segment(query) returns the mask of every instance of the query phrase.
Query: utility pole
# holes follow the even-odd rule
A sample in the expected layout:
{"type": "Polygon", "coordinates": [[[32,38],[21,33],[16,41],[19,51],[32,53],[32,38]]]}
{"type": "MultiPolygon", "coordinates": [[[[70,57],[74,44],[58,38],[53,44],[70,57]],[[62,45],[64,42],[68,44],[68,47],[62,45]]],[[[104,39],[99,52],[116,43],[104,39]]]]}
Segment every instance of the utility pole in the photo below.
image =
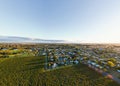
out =
{"type": "Polygon", "coordinates": [[[45,63],[45,68],[47,71],[48,67],[48,48],[46,46],[45,53],[46,51],[45,63]]]}

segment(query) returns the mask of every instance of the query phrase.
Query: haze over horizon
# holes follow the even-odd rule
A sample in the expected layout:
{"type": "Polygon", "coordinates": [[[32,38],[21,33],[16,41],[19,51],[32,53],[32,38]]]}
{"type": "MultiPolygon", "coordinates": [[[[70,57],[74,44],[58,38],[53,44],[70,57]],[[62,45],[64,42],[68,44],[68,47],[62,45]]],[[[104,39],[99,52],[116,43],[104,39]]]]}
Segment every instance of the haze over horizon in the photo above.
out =
{"type": "Polygon", "coordinates": [[[120,0],[33,0],[1,0],[0,3],[0,36],[13,36],[24,37],[35,38],[46,39],[67,40],[73,40],[71,41],[79,40],[79,41],[103,43],[103,42],[112,43],[120,43],[120,0]]]}

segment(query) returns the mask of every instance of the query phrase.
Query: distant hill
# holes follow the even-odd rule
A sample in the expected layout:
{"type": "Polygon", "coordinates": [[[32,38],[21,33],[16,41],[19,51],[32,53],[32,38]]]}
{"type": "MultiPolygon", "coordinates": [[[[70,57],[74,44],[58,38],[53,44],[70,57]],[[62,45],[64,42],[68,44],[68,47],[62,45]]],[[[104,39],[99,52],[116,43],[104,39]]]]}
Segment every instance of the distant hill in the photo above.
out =
{"type": "Polygon", "coordinates": [[[71,43],[69,41],[63,40],[50,40],[40,39],[36,39],[24,37],[8,36],[0,36],[0,43],[22,43],[26,42],[31,43],[71,43]]]}

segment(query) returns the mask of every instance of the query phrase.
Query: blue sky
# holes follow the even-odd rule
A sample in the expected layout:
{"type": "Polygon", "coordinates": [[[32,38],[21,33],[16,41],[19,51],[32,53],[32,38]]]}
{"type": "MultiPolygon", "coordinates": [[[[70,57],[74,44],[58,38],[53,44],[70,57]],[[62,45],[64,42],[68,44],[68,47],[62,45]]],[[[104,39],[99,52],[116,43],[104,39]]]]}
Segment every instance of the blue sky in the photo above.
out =
{"type": "Polygon", "coordinates": [[[48,39],[54,39],[73,40],[78,40],[88,42],[120,42],[120,0],[0,0],[0,35],[3,36],[18,36],[35,38],[48,39]]]}

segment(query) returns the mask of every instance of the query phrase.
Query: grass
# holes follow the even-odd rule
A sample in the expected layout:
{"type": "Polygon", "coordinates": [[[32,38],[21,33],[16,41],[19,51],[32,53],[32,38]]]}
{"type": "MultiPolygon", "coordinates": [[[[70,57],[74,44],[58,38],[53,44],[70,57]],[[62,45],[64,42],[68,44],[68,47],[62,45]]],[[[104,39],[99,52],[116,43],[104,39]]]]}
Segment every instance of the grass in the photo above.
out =
{"type": "Polygon", "coordinates": [[[39,80],[38,84],[40,84],[42,86],[119,86],[118,84],[111,80],[105,77],[101,76],[101,74],[99,74],[93,70],[89,69],[86,65],[80,64],[78,65],[76,65],[63,68],[49,71],[48,72],[40,73],[39,76],[40,76],[38,82],[39,80]]]}
{"type": "Polygon", "coordinates": [[[57,69],[46,71],[42,68],[44,68],[44,57],[20,57],[15,58],[10,58],[1,62],[0,63],[0,86],[119,86],[118,84],[113,81],[102,76],[94,71],[90,69],[86,66],[82,64],[71,66],[62,67],[57,69]]]}
{"type": "Polygon", "coordinates": [[[9,58],[0,58],[0,63],[8,59],[9,58]]]}
{"type": "Polygon", "coordinates": [[[44,64],[43,62],[44,62],[43,58],[37,57],[22,57],[20,58],[11,58],[8,60],[6,60],[0,63],[0,86],[16,86],[20,85],[23,86],[27,86],[31,84],[31,82],[30,82],[33,77],[37,74],[39,73],[39,72],[42,68],[44,64]]]}

